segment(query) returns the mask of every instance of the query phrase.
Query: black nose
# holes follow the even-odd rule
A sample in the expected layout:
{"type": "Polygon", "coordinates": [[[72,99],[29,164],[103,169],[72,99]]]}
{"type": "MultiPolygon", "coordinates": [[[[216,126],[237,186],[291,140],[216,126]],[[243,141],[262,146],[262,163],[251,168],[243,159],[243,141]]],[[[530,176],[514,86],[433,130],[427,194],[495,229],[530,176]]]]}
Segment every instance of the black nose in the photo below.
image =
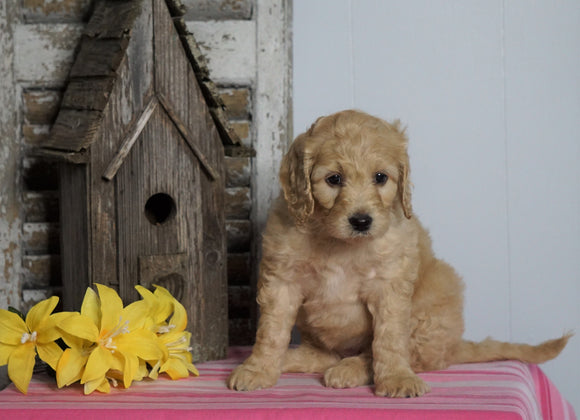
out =
{"type": "Polygon", "coordinates": [[[355,231],[364,232],[370,229],[373,220],[371,216],[367,214],[356,213],[348,219],[349,222],[355,231]]]}

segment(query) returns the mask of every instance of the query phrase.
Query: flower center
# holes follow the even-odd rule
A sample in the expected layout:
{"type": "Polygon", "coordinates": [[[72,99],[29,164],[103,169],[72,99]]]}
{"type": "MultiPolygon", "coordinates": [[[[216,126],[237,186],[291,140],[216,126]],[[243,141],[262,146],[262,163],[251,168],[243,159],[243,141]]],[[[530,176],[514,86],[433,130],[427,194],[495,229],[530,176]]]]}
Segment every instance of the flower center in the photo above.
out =
{"type": "Polygon", "coordinates": [[[184,351],[191,351],[193,347],[189,347],[189,340],[185,337],[187,336],[181,336],[180,338],[175,341],[166,344],[168,350],[170,354],[179,353],[183,352],[184,351]]]}
{"type": "Polygon", "coordinates": [[[120,316],[119,321],[113,329],[102,336],[99,341],[99,345],[113,351],[118,348],[115,344],[113,339],[119,335],[129,333],[130,331],[128,327],[129,321],[124,321],[120,316]]]}
{"type": "Polygon", "coordinates": [[[171,324],[170,325],[164,326],[159,326],[157,333],[160,334],[164,334],[169,332],[177,326],[171,324]]]}
{"type": "Polygon", "coordinates": [[[37,333],[38,332],[34,331],[31,333],[23,333],[23,334],[20,341],[21,341],[21,344],[24,344],[28,342],[35,343],[37,338],[37,333]]]}

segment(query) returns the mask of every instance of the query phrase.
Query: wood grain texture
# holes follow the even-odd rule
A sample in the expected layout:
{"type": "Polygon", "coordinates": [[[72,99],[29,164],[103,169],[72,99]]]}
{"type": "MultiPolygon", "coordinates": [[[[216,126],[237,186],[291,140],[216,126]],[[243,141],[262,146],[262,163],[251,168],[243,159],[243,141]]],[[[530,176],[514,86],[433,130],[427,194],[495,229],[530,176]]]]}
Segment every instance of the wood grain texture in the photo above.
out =
{"type": "Polygon", "coordinates": [[[0,183],[0,307],[5,308],[9,305],[18,306],[20,302],[21,279],[20,281],[21,261],[20,234],[21,226],[21,202],[20,198],[18,164],[21,157],[21,146],[18,140],[18,109],[13,62],[16,48],[14,30],[14,24],[18,18],[18,8],[15,2],[8,2],[0,7],[0,66],[0,183]]]}
{"type": "Polygon", "coordinates": [[[61,164],[60,173],[60,201],[61,239],[62,276],[63,290],[62,302],[64,310],[72,311],[79,310],[79,304],[83,299],[87,287],[91,286],[89,245],[91,238],[89,230],[89,204],[87,170],[86,165],[61,164]]]}
{"type": "Polygon", "coordinates": [[[120,167],[131,150],[132,147],[149,121],[153,113],[159,104],[157,98],[151,98],[144,109],[135,121],[129,128],[123,139],[121,140],[119,150],[107,167],[102,177],[108,181],[112,180],[120,167]]]}

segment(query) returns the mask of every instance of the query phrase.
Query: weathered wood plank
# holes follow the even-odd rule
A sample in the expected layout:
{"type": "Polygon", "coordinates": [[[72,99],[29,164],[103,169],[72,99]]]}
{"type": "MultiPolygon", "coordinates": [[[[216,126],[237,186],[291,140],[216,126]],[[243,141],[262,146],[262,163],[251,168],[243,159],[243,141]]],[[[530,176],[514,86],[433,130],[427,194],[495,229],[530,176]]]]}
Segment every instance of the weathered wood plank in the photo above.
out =
{"type": "Polygon", "coordinates": [[[23,194],[23,221],[29,223],[50,222],[48,223],[58,222],[59,218],[59,208],[58,191],[44,191],[40,192],[32,191],[25,191],[23,194]]]}
{"type": "Polygon", "coordinates": [[[239,254],[229,254],[228,257],[227,267],[228,273],[228,282],[229,286],[242,285],[250,285],[251,271],[251,259],[249,253],[243,253],[239,254]]]}
{"type": "Polygon", "coordinates": [[[22,163],[22,179],[24,189],[28,191],[53,191],[58,189],[58,172],[57,165],[54,161],[50,161],[36,157],[24,156],[22,163]]]}
{"type": "Polygon", "coordinates": [[[231,124],[232,128],[237,135],[240,139],[242,144],[248,147],[252,145],[251,129],[249,121],[232,121],[231,124]]]}
{"type": "Polygon", "coordinates": [[[22,0],[22,12],[25,22],[29,23],[46,22],[79,22],[87,20],[89,14],[91,9],[91,0],[22,0]]]}
{"type": "Polygon", "coordinates": [[[112,180],[127,156],[131,150],[131,149],[143,130],[159,104],[156,98],[152,98],[136,120],[134,124],[130,127],[123,140],[121,140],[119,149],[113,160],[108,165],[102,177],[109,181],[112,180]]]}
{"type": "MultiPolygon", "coordinates": [[[[79,43],[85,25],[80,23],[38,24],[16,25],[15,40],[19,47],[15,54],[16,78],[26,86],[63,87],[74,60],[75,49],[79,43]]],[[[202,52],[207,58],[212,80],[220,85],[237,85],[250,86],[254,82],[256,73],[255,25],[254,21],[223,21],[221,22],[187,22],[187,29],[193,33],[200,44],[202,52]]]]}
{"type": "Polygon", "coordinates": [[[256,156],[256,150],[252,147],[242,145],[240,146],[224,146],[224,150],[225,156],[232,157],[246,157],[250,158],[256,156]]]}
{"type": "Polygon", "coordinates": [[[43,142],[47,140],[50,134],[51,125],[42,125],[30,124],[23,121],[22,127],[23,145],[33,148],[40,146],[43,142]]]}
{"type": "Polygon", "coordinates": [[[252,345],[255,341],[255,324],[251,318],[238,318],[234,319],[229,319],[229,344],[232,346],[248,345],[252,345]]]}
{"type": "MultiPolygon", "coordinates": [[[[223,149],[221,141],[205,101],[199,89],[194,71],[181,43],[175,36],[175,27],[163,0],[154,0],[155,66],[156,91],[166,113],[160,115],[173,122],[172,144],[179,149],[179,154],[172,159],[168,169],[159,173],[175,171],[175,175],[162,175],[181,183],[179,200],[184,217],[180,224],[184,232],[183,236],[185,249],[198,257],[192,262],[190,299],[187,303],[190,330],[192,334],[192,353],[195,360],[208,360],[225,356],[227,345],[227,308],[226,257],[223,186],[225,175],[223,149]],[[196,169],[193,180],[185,176],[189,172],[186,158],[192,159],[196,169]],[[183,163],[177,166],[176,161],[183,163]]],[[[161,160],[161,152],[156,154],[147,154],[161,160]]],[[[163,137],[163,132],[151,137],[163,137]]],[[[170,147],[163,147],[164,154],[170,147]]]]}
{"type": "Polygon", "coordinates": [[[56,254],[60,254],[59,243],[59,234],[60,232],[58,223],[32,223],[28,222],[23,224],[22,239],[22,244],[24,252],[28,255],[56,254]]]}
{"type": "Polygon", "coordinates": [[[256,45],[256,71],[261,76],[256,79],[254,95],[254,130],[257,134],[253,141],[253,147],[259,152],[253,162],[253,212],[252,216],[257,230],[261,231],[265,224],[271,203],[279,194],[278,174],[283,155],[292,140],[291,103],[292,76],[291,55],[291,47],[292,43],[291,28],[292,5],[290,1],[256,0],[256,45]]]}
{"type": "Polygon", "coordinates": [[[219,84],[244,85],[251,85],[256,76],[256,49],[255,44],[256,26],[254,21],[228,21],[197,22],[191,21],[187,22],[187,27],[194,35],[202,51],[206,55],[211,76],[214,81],[219,84]]]}
{"type": "Polygon", "coordinates": [[[71,69],[70,78],[101,77],[110,77],[114,76],[117,69],[124,56],[128,43],[128,38],[112,39],[104,39],[84,37],[81,44],[80,50],[71,69]]]}
{"type": "Polygon", "coordinates": [[[42,288],[59,283],[61,270],[60,263],[60,256],[52,254],[50,255],[29,255],[23,256],[22,261],[23,289],[29,289],[42,288]]]}
{"type": "Polygon", "coordinates": [[[109,38],[123,38],[131,28],[140,10],[140,6],[138,2],[127,0],[105,0],[97,2],[95,9],[85,29],[84,34],[90,37],[106,39],[109,38]]]}
{"type": "Polygon", "coordinates": [[[255,299],[252,295],[252,291],[250,286],[230,286],[228,289],[229,313],[231,318],[250,318],[250,307],[255,299]]]}
{"type": "Polygon", "coordinates": [[[250,220],[227,220],[226,222],[227,244],[228,252],[233,253],[241,253],[250,251],[252,232],[250,220]]]}
{"type": "MultiPolygon", "coordinates": [[[[120,227],[116,214],[117,208],[123,207],[117,202],[117,194],[130,194],[132,186],[128,185],[129,190],[115,190],[114,185],[103,180],[101,176],[117,152],[120,139],[146,104],[153,91],[152,44],[152,20],[145,14],[151,12],[151,2],[143,2],[144,14],[137,18],[133,26],[136,43],[130,43],[126,51],[126,58],[117,70],[117,81],[112,90],[105,110],[97,147],[91,148],[89,165],[91,173],[88,182],[92,200],[89,212],[89,232],[92,246],[89,252],[89,260],[102,262],[100,264],[92,263],[90,270],[90,282],[106,284],[118,288],[123,299],[136,298],[136,293],[128,283],[120,284],[120,279],[137,280],[138,270],[136,261],[132,261],[129,273],[121,270],[124,266],[120,262],[124,256],[119,256],[118,245],[119,238],[131,240],[132,236],[125,236],[118,232],[120,227]],[[118,275],[111,275],[112,267],[118,275]]],[[[133,203],[140,206],[138,214],[143,214],[145,200],[133,203]]]]}
{"type": "MultiPolygon", "coordinates": [[[[205,307],[205,322],[203,335],[197,337],[205,348],[203,358],[207,360],[215,360],[226,356],[228,344],[228,311],[227,254],[224,205],[224,185],[225,169],[222,152],[218,162],[219,177],[213,180],[205,176],[201,176],[201,188],[203,227],[203,242],[201,276],[199,280],[203,287],[202,301],[198,303],[201,307],[205,307]]],[[[217,133],[213,132],[213,140],[217,145],[220,141],[217,133]]]]}
{"type": "Polygon", "coordinates": [[[60,193],[59,200],[61,207],[61,219],[62,264],[63,306],[65,310],[78,310],[86,290],[91,284],[89,273],[91,263],[88,251],[88,243],[90,239],[88,201],[86,194],[88,190],[87,169],[86,165],[60,164],[60,193]]]}
{"type": "Polygon", "coordinates": [[[99,79],[83,79],[77,80],[73,79],[69,81],[66,90],[62,99],[62,107],[79,110],[92,110],[103,111],[108,102],[111,90],[115,80],[113,76],[99,79]]]}
{"type": "Polygon", "coordinates": [[[15,42],[18,47],[15,52],[14,61],[16,79],[26,86],[61,87],[65,82],[74,59],[74,51],[79,42],[84,24],[40,24],[16,25],[14,35],[15,42]]]}
{"type": "Polygon", "coordinates": [[[52,128],[49,138],[43,143],[43,147],[69,151],[80,151],[91,145],[94,141],[99,129],[104,114],[100,111],[62,109],[59,113],[56,121],[52,128]]]}
{"type": "Polygon", "coordinates": [[[225,157],[226,171],[226,187],[246,187],[250,186],[251,160],[249,157],[225,157]]]}
{"type": "Polygon", "coordinates": [[[226,20],[251,19],[253,8],[253,0],[182,0],[186,7],[185,20],[226,20]]]}
{"type": "MultiPolygon", "coordinates": [[[[52,296],[60,296],[61,292],[61,286],[48,286],[46,287],[37,287],[29,289],[22,289],[22,304],[18,307],[23,313],[27,313],[35,304],[52,296]]],[[[60,303],[54,311],[59,311],[62,309],[60,303]]]]}
{"type": "Polygon", "coordinates": [[[176,127],[203,167],[212,180],[215,180],[219,178],[219,174],[213,166],[214,162],[206,157],[204,153],[200,150],[199,143],[195,137],[194,138],[188,127],[181,119],[179,115],[181,112],[173,108],[163,94],[158,93],[159,100],[168,116],[170,117],[176,127]]]}
{"type": "Polygon", "coordinates": [[[251,90],[248,88],[221,88],[219,91],[222,100],[226,108],[226,114],[230,120],[247,120],[250,118],[251,110],[251,90]]]}
{"type": "Polygon", "coordinates": [[[57,116],[62,95],[61,90],[45,89],[40,90],[36,89],[25,89],[22,94],[24,110],[24,118],[27,123],[37,125],[53,124],[57,116]]]}
{"type": "Polygon", "coordinates": [[[15,27],[14,23],[18,20],[19,7],[17,2],[5,2],[0,8],[0,143],[0,284],[0,307],[5,308],[9,305],[20,306],[20,291],[21,287],[20,278],[21,250],[19,237],[21,228],[20,211],[21,207],[19,185],[19,166],[21,150],[18,132],[18,104],[13,63],[16,41],[14,34],[15,27]]]}
{"type": "Polygon", "coordinates": [[[248,219],[250,214],[251,206],[251,195],[250,188],[246,187],[235,187],[231,188],[226,188],[225,210],[227,219],[248,219]]]}

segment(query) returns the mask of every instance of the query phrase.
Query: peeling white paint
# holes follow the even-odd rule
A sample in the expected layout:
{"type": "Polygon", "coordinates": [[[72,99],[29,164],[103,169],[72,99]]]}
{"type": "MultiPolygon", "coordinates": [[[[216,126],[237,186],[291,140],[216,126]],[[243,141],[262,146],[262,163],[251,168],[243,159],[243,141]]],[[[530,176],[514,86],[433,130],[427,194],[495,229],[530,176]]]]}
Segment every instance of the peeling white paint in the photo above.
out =
{"type": "Polygon", "coordinates": [[[192,32],[202,51],[206,56],[212,80],[218,84],[227,85],[240,85],[245,86],[252,85],[256,77],[256,22],[252,20],[239,20],[235,21],[193,21],[187,22],[188,30],[192,32]]]}
{"type": "Polygon", "coordinates": [[[15,2],[1,2],[0,7],[0,57],[0,103],[0,140],[2,144],[0,150],[0,309],[10,306],[20,307],[20,268],[21,264],[20,241],[20,212],[21,202],[18,188],[19,182],[19,170],[18,165],[20,154],[20,148],[18,130],[18,118],[17,94],[14,82],[13,68],[12,64],[14,55],[13,23],[17,15],[17,6],[15,2]]]}
{"type": "Polygon", "coordinates": [[[254,147],[257,152],[253,167],[254,191],[254,221],[258,232],[265,224],[270,204],[277,196],[279,192],[278,172],[283,155],[292,139],[291,102],[292,81],[291,48],[291,34],[290,25],[292,9],[292,1],[257,0],[256,11],[257,33],[257,75],[255,94],[254,114],[256,137],[254,147]]]}
{"type": "Polygon", "coordinates": [[[15,43],[18,47],[14,55],[15,75],[17,80],[25,85],[61,86],[65,82],[74,58],[74,50],[78,43],[84,26],[84,24],[68,23],[66,24],[21,24],[15,25],[14,36],[15,43]]]}

